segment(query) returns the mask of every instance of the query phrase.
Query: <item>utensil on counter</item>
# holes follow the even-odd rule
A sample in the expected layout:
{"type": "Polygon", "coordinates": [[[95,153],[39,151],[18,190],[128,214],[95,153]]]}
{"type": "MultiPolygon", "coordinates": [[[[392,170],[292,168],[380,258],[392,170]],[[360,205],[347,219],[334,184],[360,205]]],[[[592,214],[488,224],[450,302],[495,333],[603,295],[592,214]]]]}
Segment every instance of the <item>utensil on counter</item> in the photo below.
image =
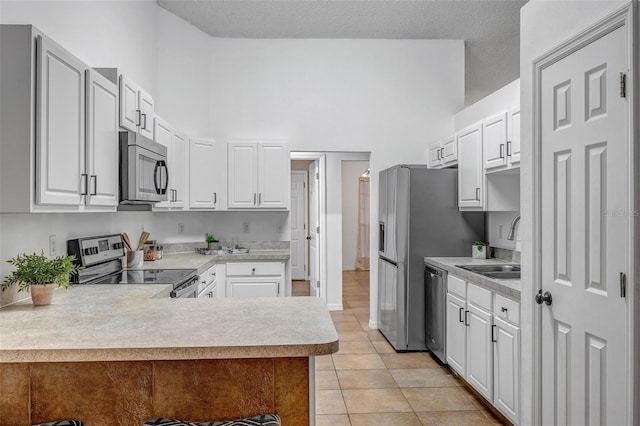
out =
{"type": "Polygon", "coordinates": [[[137,250],[142,250],[144,245],[149,237],[150,235],[150,233],[145,231],[141,234],[137,250]]]}
{"type": "Polygon", "coordinates": [[[123,231],[122,235],[124,242],[125,245],[127,249],[127,251],[134,251],[129,237],[127,233],[123,231]]]}

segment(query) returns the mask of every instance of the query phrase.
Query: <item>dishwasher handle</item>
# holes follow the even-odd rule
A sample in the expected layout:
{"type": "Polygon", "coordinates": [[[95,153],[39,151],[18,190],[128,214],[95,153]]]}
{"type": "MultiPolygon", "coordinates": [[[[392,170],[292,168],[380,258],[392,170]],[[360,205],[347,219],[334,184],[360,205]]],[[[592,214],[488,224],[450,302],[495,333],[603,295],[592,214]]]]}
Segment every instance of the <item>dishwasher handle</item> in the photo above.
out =
{"type": "Polygon", "coordinates": [[[446,272],[442,270],[434,267],[428,264],[425,264],[424,268],[426,273],[428,273],[434,275],[438,277],[444,277],[445,273],[446,272]]]}

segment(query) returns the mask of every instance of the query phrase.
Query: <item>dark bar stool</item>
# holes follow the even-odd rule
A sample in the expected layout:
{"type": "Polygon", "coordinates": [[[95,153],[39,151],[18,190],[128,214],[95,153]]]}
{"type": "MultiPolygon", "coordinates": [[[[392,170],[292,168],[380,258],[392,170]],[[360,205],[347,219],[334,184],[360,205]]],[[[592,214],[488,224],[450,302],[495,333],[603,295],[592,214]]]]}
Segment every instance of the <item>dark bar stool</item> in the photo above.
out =
{"type": "Polygon", "coordinates": [[[40,423],[36,425],[31,425],[34,426],[84,426],[84,422],[77,420],[60,420],[62,421],[57,421],[42,423],[40,423]]]}
{"type": "Polygon", "coordinates": [[[281,422],[279,416],[274,414],[265,414],[248,418],[225,421],[190,422],[166,418],[155,418],[146,420],[143,426],[281,426],[281,422]]]}

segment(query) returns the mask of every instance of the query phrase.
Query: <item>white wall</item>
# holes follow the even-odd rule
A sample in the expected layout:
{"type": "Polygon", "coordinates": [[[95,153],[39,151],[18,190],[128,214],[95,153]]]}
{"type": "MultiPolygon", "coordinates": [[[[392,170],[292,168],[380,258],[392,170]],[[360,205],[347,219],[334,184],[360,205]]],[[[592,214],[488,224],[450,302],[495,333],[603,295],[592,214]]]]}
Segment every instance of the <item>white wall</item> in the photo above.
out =
{"type": "Polygon", "coordinates": [[[157,27],[156,12],[159,8],[155,2],[147,0],[109,1],[59,1],[1,0],[0,5],[0,24],[32,24],[83,61],[93,67],[117,67],[154,96],[157,88],[156,70],[157,62],[157,27]]]}
{"type": "MultiPolygon", "coordinates": [[[[464,45],[463,41],[403,40],[282,40],[212,39],[213,75],[211,91],[214,138],[283,138],[290,141],[292,151],[354,151],[371,152],[371,223],[377,223],[377,175],[380,170],[398,163],[426,163],[426,142],[454,133],[453,115],[464,106],[464,45]]],[[[329,236],[327,255],[329,265],[341,265],[341,241],[340,197],[329,193],[327,197],[328,217],[327,231],[329,236]]],[[[377,326],[377,268],[371,270],[371,326],[377,326]]],[[[328,273],[329,294],[336,295],[335,303],[340,303],[341,279],[339,268],[328,273]]],[[[341,173],[341,165],[327,156],[328,179],[332,172],[341,173]]],[[[371,233],[371,253],[376,252],[378,234],[371,233]]],[[[328,185],[329,191],[336,186],[328,185]]]]}
{"type": "MultiPolygon", "coordinates": [[[[533,309],[538,306],[534,303],[534,293],[537,289],[533,282],[532,268],[533,256],[533,176],[532,142],[533,126],[532,106],[533,102],[533,62],[544,54],[628,2],[612,1],[530,1],[521,10],[520,64],[521,76],[521,131],[522,151],[521,174],[521,203],[522,219],[521,223],[522,255],[521,308],[522,340],[521,344],[522,364],[522,410],[521,419],[523,425],[532,424],[538,418],[533,403],[535,393],[533,387],[534,355],[539,349],[533,347],[533,309]]],[[[631,422],[637,424],[638,418],[631,422]]]]}
{"type": "Polygon", "coordinates": [[[358,239],[359,193],[359,177],[369,168],[369,161],[342,161],[342,270],[355,270],[357,261],[358,239]]]}

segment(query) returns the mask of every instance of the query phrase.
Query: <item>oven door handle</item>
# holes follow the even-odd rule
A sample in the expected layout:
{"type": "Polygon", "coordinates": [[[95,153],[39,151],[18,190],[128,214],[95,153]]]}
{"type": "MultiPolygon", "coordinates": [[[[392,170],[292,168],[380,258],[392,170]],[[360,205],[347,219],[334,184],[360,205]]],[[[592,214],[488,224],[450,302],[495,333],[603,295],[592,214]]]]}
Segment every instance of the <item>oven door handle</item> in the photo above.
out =
{"type": "Polygon", "coordinates": [[[184,294],[189,293],[193,291],[192,287],[197,287],[198,277],[192,277],[192,278],[179,285],[173,290],[169,293],[171,298],[181,298],[184,294]]]}

